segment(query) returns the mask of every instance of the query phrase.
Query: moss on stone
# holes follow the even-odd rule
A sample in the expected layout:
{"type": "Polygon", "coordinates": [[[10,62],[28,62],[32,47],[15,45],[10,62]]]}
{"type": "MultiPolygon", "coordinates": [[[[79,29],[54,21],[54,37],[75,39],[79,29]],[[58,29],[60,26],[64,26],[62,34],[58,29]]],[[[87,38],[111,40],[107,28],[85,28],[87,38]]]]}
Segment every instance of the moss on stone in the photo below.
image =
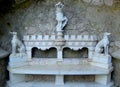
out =
{"type": "Polygon", "coordinates": [[[0,36],[4,35],[3,31],[0,29],[0,36]]]}
{"type": "Polygon", "coordinates": [[[34,2],[31,0],[27,0],[19,4],[15,4],[15,5],[12,10],[13,11],[17,10],[22,9],[28,8],[30,6],[32,6],[30,5],[34,2]]]}

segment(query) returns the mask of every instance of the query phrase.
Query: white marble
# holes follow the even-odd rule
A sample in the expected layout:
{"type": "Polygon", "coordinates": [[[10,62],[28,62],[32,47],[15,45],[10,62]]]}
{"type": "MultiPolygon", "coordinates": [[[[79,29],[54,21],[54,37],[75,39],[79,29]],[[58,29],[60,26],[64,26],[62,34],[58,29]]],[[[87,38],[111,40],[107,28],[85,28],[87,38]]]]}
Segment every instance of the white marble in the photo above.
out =
{"type": "Polygon", "coordinates": [[[52,48],[50,47],[55,47],[58,51],[58,61],[62,61],[63,60],[62,55],[63,57],[62,51],[65,47],[69,47],[70,49],[77,50],[82,49],[84,47],[88,48],[89,52],[89,54],[91,54],[90,51],[91,53],[94,49],[96,45],[97,37],[94,35],[76,35],[78,36],[74,35],[64,35],[64,37],[60,39],[54,38],[57,36],[53,35],[52,36],[50,35],[45,36],[47,35],[25,35],[24,37],[24,41],[26,48],[27,51],[25,52],[27,53],[29,58],[31,59],[32,58],[31,55],[31,50],[33,47],[37,47],[38,49],[45,50],[52,48]],[[39,37],[43,37],[41,38],[39,40],[39,37]],[[45,38],[47,37],[48,39],[45,38]],[[79,38],[80,37],[82,38],[79,38]]]}
{"type": "Polygon", "coordinates": [[[55,84],[58,85],[64,85],[64,75],[56,75],[55,80],[56,78],[55,82],[56,80],[55,84]]]}
{"type": "Polygon", "coordinates": [[[108,52],[109,44],[110,43],[109,40],[108,36],[112,33],[105,32],[102,40],[99,41],[95,48],[95,52],[97,53],[101,53],[104,49],[104,54],[107,55],[108,55],[108,52]],[[102,48],[103,48],[103,49],[102,50],[102,48]]]}
{"type": "Polygon", "coordinates": [[[10,56],[9,63],[9,67],[13,68],[18,67],[24,66],[29,64],[28,63],[27,60],[28,62],[27,58],[27,55],[21,56],[23,57],[19,56],[19,53],[18,56],[16,56],[17,54],[15,56],[11,54],[10,56]]]}
{"type": "MultiPolygon", "coordinates": [[[[41,82],[33,81],[29,81],[27,82],[23,82],[15,84],[10,85],[9,87],[113,87],[113,82],[109,83],[108,85],[104,85],[96,82],[67,82],[63,85],[55,85],[55,83],[51,82],[41,82]]],[[[8,86],[7,85],[7,87],[8,87],[8,86]]]]}
{"type": "Polygon", "coordinates": [[[30,66],[30,65],[20,67],[14,68],[11,69],[10,67],[9,71],[12,73],[21,74],[41,74],[48,75],[46,74],[53,75],[91,75],[95,74],[94,75],[104,74],[108,74],[114,69],[112,68],[107,69],[100,67],[88,64],[87,65],[83,64],[75,65],[66,65],[62,64],[62,65],[57,64],[55,65],[36,65],[32,66],[34,65],[30,66]]]}
{"type": "Polygon", "coordinates": [[[60,2],[59,2],[55,5],[56,9],[56,19],[58,23],[56,27],[56,31],[62,31],[63,29],[66,25],[68,20],[66,16],[64,16],[62,9],[64,5],[60,2]]]}
{"type": "Polygon", "coordinates": [[[17,53],[18,50],[18,54],[19,52],[21,57],[24,53],[25,55],[25,47],[23,43],[18,39],[17,32],[11,32],[9,33],[13,35],[11,42],[12,46],[12,55],[16,55],[17,53]]]}
{"type": "Polygon", "coordinates": [[[96,82],[106,85],[110,83],[111,81],[110,82],[111,78],[111,74],[106,74],[104,75],[96,75],[95,78],[95,82],[96,82]]]}
{"type": "MultiPolygon", "coordinates": [[[[73,35],[69,36],[70,35],[65,35],[63,38],[65,42],[65,43],[62,47],[62,45],[55,46],[57,45],[55,44],[57,40],[54,38],[50,38],[52,37],[48,35],[44,36],[41,35],[42,39],[41,37],[39,41],[38,38],[36,35],[32,35],[31,38],[28,34],[27,36],[24,36],[24,41],[26,48],[26,52],[27,54],[21,57],[17,55],[15,56],[11,54],[10,56],[10,60],[8,70],[10,71],[11,77],[9,78],[16,78],[16,82],[14,80],[10,80],[11,84],[15,82],[19,83],[22,81],[25,81],[25,75],[29,74],[33,74],[35,75],[39,74],[44,75],[57,75],[56,78],[56,83],[55,81],[56,86],[59,85],[64,85],[64,87],[66,87],[64,84],[64,79],[62,75],[95,75],[95,82],[105,85],[105,87],[113,87],[108,85],[111,83],[110,78],[109,76],[113,69],[111,61],[111,57],[107,52],[107,55],[99,52],[94,51],[95,47],[97,47],[96,45],[97,37],[94,35],[89,36],[87,35],[81,35],[77,36],[73,35]],[[42,50],[46,50],[52,47],[55,47],[57,50],[57,58],[51,59],[45,58],[47,59],[41,59],[41,58],[34,60],[36,59],[32,59],[32,54],[31,49],[34,47],[36,47],[42,50]],[[62,49],[66,47],[68,47],[76,51],[83,48],[83,47],[87,47],[88,49],[88,55],[89,55],[87,59],[78,59],[80,58],[72,59],[63,59],[63,51],[62,49]],[[19,75],[24,75],[20,77],[19,76],[19,75]],[[100,80],[105,79],[102,81],[100,80]],[[82,38],[79,38],[80,37],[82,38]]],[[[100,48],[99,45],[98,48],[100,48]]],[[[62,39],[61,42],[63,41],[62,39]]],[[[99,84],[98,87],[100,86],[99,84]]],[[[59,40],[58,41],[59,43],[59,40]]],[[[103,47],[103,44],[102,45],[103,47]]]]}
{"type": "MultiPolygon", "coordinates": [[[[51,36],[54,38],[50,38],[52,37],[48,35],[43,36],[41,35],[37,35],[39,36],[34,35],[28,36],[30,35],[24,36],[24,41],[26,48],[26,53],[28,54],[21,56],[19,56],[19,53],[16,53],[16,55],[11,54],[10,56],[10,60],[8,69],[10,72],[10,84],[15,83],[20,83],[21,81],[25,81],[25,75],[30,74],[53,75],[57,75],[55,84],[58,85],[64,85],[64,79],[62,75],[95,75],[95,82],[97,82],[101,84],[106,85],[105,87],[112,87],[110,86],[106,86],[109,85],[111,83],[110,78],[110,73],[111,73],[113,69],[111,61],[111,57],[107,52],[104,54],[94,51],[94,49],[101,49],[102,46],[104,46],[103,42],[102,42],[105,37],[105,40],[105,42],[108,34],[106,32],[104,38],[96,45],[97,37],[94,35],[88,36],[90,35],[81,35],[77,36],[73,35],[66,35],[61,39],[65,39],[59,41],[59,38],[57,41],[54,37],[56,36],[51,36]],[[46,50],[52,47],[55,47],[57,50],[57,58],[53,59],[47,59],[49,58],[43,59],[32,59],[32,54],[31,49],[34,47],[36,47],[42,50],[46,50]],[[83,48],[83,47],[87,47],[88,49],[88,53],[89,55],[87,59],[78,59],[80,58],[72,59],[63,59],[63,51],[62,49],[66,47],[68,47],[76,51],[83,48]],[[65,44],[60,45],[56,46],[56,41],[61,42],[65,41],[65,44]],[[37,37],[41,37],[40,40],[38,40],[39,38],[37,37]],[[16,81],[12,80],[15,79],[16,79],[16,81]],[[80,37],[82,38],[79,38],[80,37]],[[105,80],[102,80],[103,79],[105,80]]],[[[105,44],[105,45],[109,45],[109,43],[105,44]]],[[[105,51],[107,50],[108,52],[108,49],[105,49],[105,51]]],[[[107,39],[108,41],[108,38],[107,39]]]]}
{"type": "Polygon", "coordinates": [[[56,27],[56,34],[54,35],[24,35],[23,39],[24,43],[24,44],[19,40],[17,36],[17,32],[10,32],[13,36],[12,41],[12,53],[9,58],[9,64],[8,68],[10,77],[10,81],[8,83],[8,87],[49,87],[98,87],[113,87],[113,82],[111,82],[111,73],[113,70],[111,59],[111,57],[108,52],[109,51],[108,46],[109,46],[109,42],[108,35],[110,35],[110,33],[104,33],[104,36],[102,40],[97,43],[97,36],[95,35],[64,35],[64,29],[62,29],[66,26],[68,19],[67,21],[67,17],[63,15],[62,9],[64,5],[60,2],[56,4],[56,19],[58,23],[56,27]],[[85,58],[75,58],[71,59],[71,58],[64,59],[63,56],[63,49],[67,47],[75,51],[77,51],[83,48],[88,48],[88,58],[84,59],[85,58]],[[54,47],[57,51],[57,58],[37,58],[32,58],[32,48],[33,48],[35,47],[44,51],[54,47]],[[68,83],[64,82],[64,75],[94,75],[95,77],[95,81],[93,82],[82,82],[76,83],[78,82],[73,82],[68,83]],[[51,75],[56,76],[54,82],[48,82],[42,81],[44,82],[31,81],[27,81],[26,76],[28,76],[29,75],[51,75]],[[102,46],[104,49],[104,53],[101,53],[102,46]],[[26,47],[26,55],[25,53],[25,49],[26,47]],[[20,49],[18,53],[17,52],[18,49],[20,49]],[[16,47],[18,46],[19,48],[16,47]],[[25,43],[25,47],[24,46],[25,43]]]}

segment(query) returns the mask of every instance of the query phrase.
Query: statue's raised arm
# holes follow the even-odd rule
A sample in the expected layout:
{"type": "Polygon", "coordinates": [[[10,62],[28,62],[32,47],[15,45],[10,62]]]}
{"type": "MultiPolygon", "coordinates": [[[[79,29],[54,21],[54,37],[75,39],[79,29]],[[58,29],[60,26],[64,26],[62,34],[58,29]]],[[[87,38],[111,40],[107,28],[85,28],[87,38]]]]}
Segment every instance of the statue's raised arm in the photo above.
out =
{"type": "Polygon", "coordinates": [[[55,5],[56,9],[56,18],[57,22],[58,22],[56,27],[56,31],[62,31],[63,29],[66,25],[68,21],[67,17],[65,16],[64,15],[62,9],[64,6],[60,1],[59,3],[58,3],[55,5]]]}

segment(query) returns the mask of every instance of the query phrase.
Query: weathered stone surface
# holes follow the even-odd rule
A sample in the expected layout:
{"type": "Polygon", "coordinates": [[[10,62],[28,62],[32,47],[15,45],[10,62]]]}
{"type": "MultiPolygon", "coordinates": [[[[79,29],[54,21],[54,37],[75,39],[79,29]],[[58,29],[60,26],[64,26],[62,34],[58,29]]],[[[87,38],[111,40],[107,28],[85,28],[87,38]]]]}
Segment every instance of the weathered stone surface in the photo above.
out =
{"type": "Polygon", "coordinates": [[[6,83],[7,73],[7,68],[6,70],[8,60],[5,58],[7,57],[9,53],[0,48],[0,87],[5,87],[6,83]]]}
{"type": "Polygon", "coordinates": [[[6,58],[4,57],[8,56],[9,53],[0,48],[0,58],[6,58]]]}
{"type": "Polygon", "coordinates": [[[104,0],[104,3],[109,6],[112,6],[114,2],[114,0],[104,0]]]}
{"type": "Polygon", "coordinates": [[[27,0],[15,0],[16,4],[19,4],[27,0]]]}
{"type": "Polygon", "coordinates": [[[7,69],[7,64],[8,60],[6,58],[4,59],[0,59],[0,87],[5,87],[7,78],[7,71],[6,67],[7,69]]]}
{"type": "Polygon", "coordinates": [[[82,0],[85,2],[90,3],[92,1],[90,0],[82,0]]]}
{"type": "MultiPolygon", "coordinates": [[[[11,50],[11,46],[10,42],[12,37],[9,33],[9,31],[15,31],[19,32],[18,36],[19,36],[21,40],[24,34],[50,34],[54,32],[55,31],[55,27],[57,22],[55,20],[55,13],[54,4],[58,2],[60,0],[28,0],[28,2],[27,2],[15,7],[7,14],[0,18],[0,44],[2,47],[10,52],[11,50]]],[[[81,0],[63,0],[63,2],[65,5],[64,12],[66,16],[67,16],[69,21],[67,26],[65,28],[65,33],[70,34],[81,34],[84,32],[94,33],[97,34],[99,39],[101,39],[102,33],[106,31],[112,33],[111,40],[113,41],[120,40],[120,9],[118,8],[114,8],[113,6],[109,7],[105,6],[107,5],[99,6],[95,6],[83,3],[81,0]]],[[[111,2],[107,2],[107,0],[104,2],[110,5],[111,2]]],[[[118,72],[115,76],[116,79],[119,75],[118,72]]],[[[118,83],[119,81],[119,79],[114,80],[118,83]]],[[[119,64],[119,62],[115,61],[115,64],[119,64]]],[[[115,68],[117,71],[116,67],[115,68]]]]}
{"type": "Polygon", "coordinates": [[[120,49],[112,53],[112,56],[115,58],[120,59],[120,49]]]}
{"type": "MultiPolygon", "coordinates": [[[[12,39],[7,37],[12,37],[9,33],[9,31],[15,31],[19,32],[18,36],[22,39],[22,35],[25,34],[50,34],[54,32],[55,32],[55,27],[57,23],[57,21],[55,21],[55,9],[54,4],[58,2],[57,0],[56,1],[52,0],[46,0],[42,1],[38,1],[38,2],[33,1],[29,1],[22,4],[18,7],[16,7],[8,14],[7,14],[1,19],[0,24],[1,28],[0,33],[1,38],[0,43],[3,48],[9,51],[11,51],[11,48],[10,39],[12,39]]],[[[74,1],[75,0],[70,0],[68,1],[64,0],[63,2],[65,5],[64,9],[64,13],[68,18],[69,21],[67,26],[65,28],[65,33],[67,33],[72,34],[72,33],[76,34],[80,34],[84,32],[94,33],[99,34],[99,38],[103,38],[101,36],[104,31],[111,32],[112,32],[112,37],[111,39],[115,40],[119,40],[119,28],[120,22],[119,17],[120,17],[119,13],[120,11],[115,11],[113,7],[110,8],[105,6],[101,7],[91,6],[87,6],[82,2],[80,0],[74,1]]]]}
{"type": "Polygon", "coordinates": [[[95,5],[103,5],[103,0],[92,0],[92,4],[95,5]]]}
{"type": "Polygon", "coordinates": [[[113,62],[114,70],[112,78],[113,78],[115,83],[115,87],[120,87],[120,77],[119,79],[120,73],[120,60],[118,59],[113,59],[113,62]]]}
{"type": "Polygon", "coordinates": [[[94,74],[93,76],[91,75],[87,75],[84,76],[80,75],[82,76],[78,75],[80,76],[75,75],[77,76],[74,76],[70,75],[72,76],[69,75],[64,77],[65,78],[65,82],[94,82],[95,78],[94,74]]]}
{"type": "Polygon", "coordinates": [[[96,5],[99,6],[104,5],[104,4],[108,6],[112,6],[114,1],[112,0],[83,0],[83,1],[92,5],[96,5]]]}
{"type": "Polygon", "coordinates": [[[114,46],[111,53],[112,57],[119,59],[120,59],[120,41],[116,41],[112,44],[115,44],[112,46],[114,46]]]}
{"type": "Polygon", "coordinates": [[[120,48],[120,41],[115,41],[115,45],[120,48]]]}

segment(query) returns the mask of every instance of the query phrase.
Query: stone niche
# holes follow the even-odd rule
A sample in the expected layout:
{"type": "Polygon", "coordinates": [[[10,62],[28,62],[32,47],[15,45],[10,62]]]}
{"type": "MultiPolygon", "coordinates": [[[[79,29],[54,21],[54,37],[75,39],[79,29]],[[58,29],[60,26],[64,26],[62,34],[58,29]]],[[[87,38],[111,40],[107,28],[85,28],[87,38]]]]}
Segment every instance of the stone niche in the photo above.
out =
{"type": "Polygon", "coordinates": [[[43,81],[50,82],[55,82],[55,76],[53,75],[37,75],[29,74],[31,75],[26,75],[26,81],[42,81],[45,82],[43,81]]]}
{"type": "MultiPolygon", "coordinates": [[[[47,50],[43,51],[43,50],[36,48],[38,47],[33,47],[32,50],[32,58],[57,58],[57,49],[55,48],[51,48],[47,50]]],[[[67,47],[63,49],[63,58],[88,58],[88,48],[83,48],[76,51],[71,49],[67,47]]]]}
{"type": "Polygon", "coordinates": [[[32,50],[32,58],[57,58],[57,49],[55,48],[51,48],[47,50],[43,51],[43,50],[36,48],[38,47],[33,47],[32,50]]]}
{"type": "MultiPolygon", "coordinates": [[[[95,80],[95,76],[93,75],[65,75],[64,77],[64,81],[65,83],[72,82],[94,82],[95,80]]],[[[54,83],[55,81],[55,75],[36,75],[30,74],[32,75],[26,75],[26,81],[40,81],[45,82],[43,81],[50,82],[54,83]]]]}
{"type": "Polygon", "coordinates": [[[65,75],[64,77],[64,81],[65,83],[70,82],[94,82],[95,80],[95,76],[93,75],[65,75]]]}
{"type": "Polygon", "coordinates": [[[66,48],[63,49],[63,58],[88,58],[88,48],[83,48],[76,51],[75,50],[71,50],[71,49],[66,47],[66,48]]]}
{"type": "MultiPolygon", "coordinates": [[[[97,45],[97,36],[95,35],[64,35],[64,37],[61,37],[63,33],[59,32],[58,32],[57,36],[55,35],[27,35],[24,36],[24,41],[26,49],[26,53],[15,53],[17,54],[12,53],[10,56],[9,66],[8,69],[10,73],[10,80],[8,83],[9,87],[20,87],[26,84],[29,84],[25,86],[28,87],[37,87],[41,84],[41,87],[47,87],[50,85],[51,87],[55,87],[60,86],[69,87],[71,84],[73,87],[82,86],[88,87],[86,86],[94,87],[92,86],[99,87],[113,87],[113,83],[111,80],[111,73],[113,69],[111,61],[111,56],[105,52],[109,50],[104,49],[104,51],[102,54],[101,50],[99,53],[99,46],[100,42],[99,41],[97,45]],[[72,53],[73,54],[75,55],[73,57],[72,53]]],[[[102,38],[108,38],[106,35],[110,34],[105,32],[105,36],[102,38]]]]}
{"type": "Polygon", "coordinates": [[[111,80],[111,73],[113,70],[111,59],[111,57],[108,52],[109,40],[108,35],[110,35],[110,33],[105,32],[102,40],[97,43],[98,39],[97,40],[97,35],[93,34],[82,34],[78,35],[70,34],[65,34],[64,31],[64,27],[67,26],[68,19],[67,16],[64,16],[62,9],[64,5],[60,2],[59,2],[55,5],[56,9],[56,16],[57,24],[55,28],[56,28],[56,32],[52,34],[44,34],[46,35],[38,34],[33,34],[31,35],[27,34],[23,36],[23,40],[24,44],[19,40],[17,36],[17,32],[10,32],[13,36],[11,43],[12,43],[12,52],[9,58],[9,64],[8,68],[10,77],[10,79],[8,82],[8,86],[11,87],[40,87],[38,86],[45,87],[96,87],[113,87],[113,83],[111,80]],[[104,47],[104,51],[103,53],[101,52],[102,48],[103,47],[104,47]],[[18,52],[15,51],[19,48],[18,52]]]}

